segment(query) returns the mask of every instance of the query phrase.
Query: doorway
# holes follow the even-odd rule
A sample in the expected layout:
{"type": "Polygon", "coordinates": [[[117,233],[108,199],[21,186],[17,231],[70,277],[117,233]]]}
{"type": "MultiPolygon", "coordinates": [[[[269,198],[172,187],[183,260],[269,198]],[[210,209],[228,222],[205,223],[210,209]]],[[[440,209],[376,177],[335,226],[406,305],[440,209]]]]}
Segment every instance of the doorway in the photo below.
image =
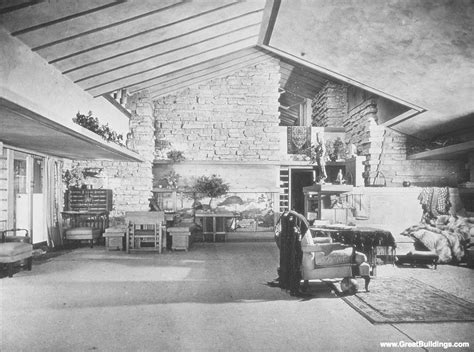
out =
{"type": "Polygon", "coordinates": [[[9,150],[9,159],[9,208],[13,210],[9,214],[9,228],[22,229],[27,229],[33,244],[46,241],[47,239],[47,232],[45,227],[44,200],[44,158],[17,151],[9,150]]]}
{"type": "Polygon", "coordinates": [[[292,168],[290,175],[290,209],[291,209],[301,214],[304,214],[304,200],[303,187],[311,186],[314,182],[314,172],[312,168],[292,168]]]}

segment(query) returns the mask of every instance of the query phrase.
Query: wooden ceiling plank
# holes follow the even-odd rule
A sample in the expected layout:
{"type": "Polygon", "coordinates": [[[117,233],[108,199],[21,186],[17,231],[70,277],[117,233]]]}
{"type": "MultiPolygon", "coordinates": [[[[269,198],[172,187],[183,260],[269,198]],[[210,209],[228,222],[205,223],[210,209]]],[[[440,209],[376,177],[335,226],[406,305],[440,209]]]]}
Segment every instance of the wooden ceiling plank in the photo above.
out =
{"type": "Polygon", "coordinates": [[[0,15],[7,14],[21,10],[25,8],[30,7],[37,4],[37,3],[41,1],[35,0],[37,1],[31,0],[33,1],[23,0],[3,0],[0,4],[0,15]]]}
{"type": "Polygon", "coordinates": [[[44,48],[54,45],[109,28],[117,27],[125,23],[134,21],[154,14],[172,6],[178,6],[184,0],[164,0],[160,1],[148,0],[143,0],[139,1],[127,1],[101,11],[92,13],[86,16],[78,17],[65,22],[61,22],[51,26],[45,27],[35,31],[26,33],[18,36],[21,40],[31,47],[33,51],[38,51],[44,48]]]}
{"type": "Polygon", "coordinates": [[[109,93],[121,88],[124,88],[135,85],[139,83],[160,75],[195,65],[201,62],[236,51],[242,49],[255,46],[257,38],[256,36],[223,46],[217,49],[192,57],[175,62],[162,67],[112,82],[95,87],[87,89],[90,94],[94,96],[99,96],[103,94],[109,93]]]}
{"type": "Polygon", "coordinates": [[[75,69],[75,68],[128,54],[132,52],[167,43],[193,32],[232,20],[247,16],[261,10],[252,2],[239,3],[225,8],[220,7],[216,8],[210,1],[208,6],[201,5],[190,8],[187,4],[181,7],[186,7],[187,11],[176,12],[171,10],[166,12],[166,16],[158,16],[146,26],[133,30],[129,27],[126,32],[128,36],[123,36],[122,32],[110,33],[106,31],[75,40],[69,43],[63,43],[39,53],[63,72],[75,69]],[[107,34],[107,38],[101,38],[107,34]]]}
{"type": "MultiPolygon", "coordinates": [[[[171,86],[185,82],[198,77],[201,77],[213,72],[222,70],[232,68],[239,64],[253,60],[262,59],[266,57],[265,54],[259,52],[241,57],[231,60],[229,59],[219,64],[217,64],[215,60],[210,60],[214,63],[212,66],[206,65],[208,67],[203,67],[203,65],[197,65],[191,68],[179,71],[179,77],[176,72],[173,74],[173,78],[169,78],[168,75],[163,76],[160,81],[154,80],[152,85],[148,84],[139,90],[146,89],[152,92],[160,90],[167,89],[171,86]],[[188,73],[184,73],[185,70],[188,73]]],[[[133,92],[129,90],[131,94],[133,92]]]]}
{"type": "Polygon", "coordinates": [[[232,43],[241,41],[256,35],[259,30],[258,25],[253,27],[218,37],[207,41],[183,48],[161,56],[122,68],[116,69],[112,71],[75,81],[85,87],[89,88],[97,86],[120,79],[130,77],[162,67],[174,62],[178,62],[190,57],[196,56],[204,53],[209,52],[232,43]]]}
{"type": "Polygon", "coordinates": [[[255,65],[268,60],[268,56],[259,56],[261,57],[253,58],[248,60],[244,60],[228,67],[224,68],[217,68],[213,71],[194,76],[194,77],[181,81],[171,85],[166,86],[156,90],[150,90],[150,97],[155,98],[162,96],[175,92],[187,87],[191,86],[217,78],[225,76],[231,74],[249,66],[255,65]]]}
{"type": "Polygon", "coordinates": [[[151,93],[152,99],[156,99],[160,97],[175,93],[180,91],[189,87],[195,86],[209,81],[215,79],[227,76],[243,68],[250,66],[255,65],[268,59],[266,58],[262,58],[260,59],[255,59],[248,62],[243,62],[233,67],[223,70],[213,72],[182,83],[171,86],[166,89],[155,91],[151,93]]]}
{"type": "MultiPolygon", "coordinates": [[[[51,22],[74,15],[78,13],[109,4],[116,4],[120,1],[112,0],[90,0],[86,1],[68,0],[63,0],[54,2],[48,1],[27,1],[31,3],[35,2],[36,6],[30,6],[14,12],[11,12],[6,15],[0,15],[0,21],[5,28],[12,33],[20,31],[46,23],[51,22]]],[[[17,2],[28,2],[23,0],[17,2]]]]}
{"type": "Polygon", "coordinates": [[[93,65],[87,65],[80,69],[63,72],[74,81],[87,77],[103,73],[135,64],[161,56],[202,43],[242,30],[249,28],[254,28],[259,25],[258,13],[251,18],[244,21],[241,19],[227,22],[220,26],[212,26],[204,30],[201,30],[172,41],[148,47],[142,50],[132,52],[126,55],[121,55],[117,57],[99,62],[93,65]]]}
{"type": "Polygon", "coordinates": [[[265,8],[265,11],[261,30],[259,38],[259,44],[269,45],[269,44],[277,17],[281,2],[281,0],[267,0],[265,8]]]}
{"type": "Polygon", "coordinates": [[[63,22],[65,22],[79,17],[88,15],[97,12],[101,11],[110,7],[115,6],[127,0],[121,0],[119,1],[114,1],[110,2],[98,7],[89,8],[83,11],[74,13],[70,15],[46,22],[37,25],[31,26],[25,28],[11,33],[12,36],[18,36],[26,33],[31,32],[50,26],[63,22]]]}
{"type": "Polygon", "coordinates": [[[163,84],[182,77],[192,74],[197,71],[201,71],[210,68],[226,63],[247,58],[247,57],[261,54],[262,53],[253,49],[255,48],[246,48],[225,55],[202,62],[194,66],[182,69],[165,74],[154,78],[149,80],[145,83],[132,86],[126,89],[132,94],[139,91],[145,89],[149,89],[157,85],[163,84]]]}

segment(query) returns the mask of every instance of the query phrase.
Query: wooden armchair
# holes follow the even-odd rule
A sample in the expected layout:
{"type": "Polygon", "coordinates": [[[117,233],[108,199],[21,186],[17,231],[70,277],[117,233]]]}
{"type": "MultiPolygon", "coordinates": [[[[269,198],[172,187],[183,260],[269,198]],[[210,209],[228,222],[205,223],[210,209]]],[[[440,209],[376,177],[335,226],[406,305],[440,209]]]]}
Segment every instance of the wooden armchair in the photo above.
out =
{"type": "Polygon", "coordinates": [[[164,212],[158,211],[138,211],[134,212],[126,212],[125,217],[127,226],[126,239],[126,247],[127,253],[134,251],[157,251],[161,253],[163,248],[166,248],[166,235],[165,216],[164,212]]]}

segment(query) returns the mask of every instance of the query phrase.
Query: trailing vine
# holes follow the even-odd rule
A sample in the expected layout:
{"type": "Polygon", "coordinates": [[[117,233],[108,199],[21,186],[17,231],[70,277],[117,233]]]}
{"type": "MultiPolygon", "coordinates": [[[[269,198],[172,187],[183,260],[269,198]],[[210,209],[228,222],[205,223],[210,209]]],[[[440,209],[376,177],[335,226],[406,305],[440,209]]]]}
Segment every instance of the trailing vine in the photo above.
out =
{"type": "Polygon", "coordinates": [[[91,111],[89,111],[88,115],[81,114],[80,112],[77,113],[75,118],[72,118],[73,122],[101,136],[104,140],[115,143],[122,146],[125,146],[123,139],[123,135],[118,133],[114,131],[106,124],[100,124],[98,118],[93,116],[91,111]]]}

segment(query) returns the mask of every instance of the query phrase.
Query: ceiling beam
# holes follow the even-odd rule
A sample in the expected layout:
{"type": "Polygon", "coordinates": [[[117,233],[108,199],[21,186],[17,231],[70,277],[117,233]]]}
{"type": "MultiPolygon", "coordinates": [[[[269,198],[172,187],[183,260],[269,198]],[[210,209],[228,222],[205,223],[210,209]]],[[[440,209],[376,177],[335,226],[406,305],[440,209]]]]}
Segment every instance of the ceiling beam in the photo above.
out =
{"type": "Polygon", "coordinates": [[[282,0],[267,0],[266,2],[264,15],[260,34],[259,39],[259,44],[268,45],[270,41],[280,6],[282,0]]]}
{"type": "Polygon", "coordinates": [[[178,38],[170,42],[161,43],[157,45],[150,46],[144,49],[131,52],[126,55],[117,55],[116,57],[102,61],[92,65],[83,65],[82,69],[70,70],[62,73],[66,74],[73,80],[77,82],[94,76],[103,74],[129,66],[136,65],[142,62],[158,58],[174,57],[176,54],[182,56],[187,54],[183,50],[190,47],[190,51],[201,44],[212,45],[212,40],[224,40],[227,42],[231,34],[239,32],[244,32],[253,33],[257,31],[259,23],[257,18],[253,18],[252,23],[248,24],[248,21],[236,20],[216,27],[212,26],[204,30],[191,33],[189,35],[178,38]]]}
{"type": "MultiPolygon", "coordinates": [[[[165,10],[171,7],[180,5],[183,0],[164,0],[156,2],[142,0],[143,3],[135,1],[126,1],[107,8],[99,12],[95,12],[91,13],[86,16],[77,17],[65,22],[62,22],[33,31],[18,36],[21,40],[31,47],[33,51],[38,51],[85,36],[111,28],[116,28],[127,23],[150,17],[154,14],[165,10]]],[[[50,11],[54,9],[53,5],[52,7],[46,10],[50,11]]]]}
{"type": "Polygon", "coordinates": [[[188,80],[183,81],[176,84],[170,85],[162,89],[154,91],[150,91],[150,95],[153,99],[176,92],[185,88],[205,82],[218,78],[229,75],[238,71],[246,67],[256,65],[269,59],[267,58],[269,57],[261,56],[252,59],[244,60],[231,66],[226,68],[222,68],[208,73],[203,73],[202,75],[198,75],[188,80]]]}
{"type": "Polygon", "coordinates": [[[178,49],[138,63],[129,65],[106,72],[76,80],[75,83],[79,83],[83,88],[87,90],[128,78],[143,74],[169,65],[173,63],[177,63],[215,50],[224,47],[237,43],[250,38],[255,38],[258,34],[258,27],[254,26],[233,33],[227,34],[208,40],[178,49]]]}
{"type": "Polygon", "coordinates": [[[219,64],[215,60],[211,60],[214,64],[211,66],[203,67],[203,65],[197,65],[188,69],[179,71],[179,77],[174,72],[174,78],[168,80],[168,75],[162,76],[164,77],[159,84],[155,84],[151,87],[146,88],[152,93],[166,89],[167,89],[178,84],[189,82],[190,80],[202,77],[217,72],[228,69],[236,70],[237,65],[244,63],[248,66],[249,61],[258,59],[267,58],[263,53],[258,52],[231,60],[226,54],[227,60],[219,64]],[[183,73],[183,71],[187,71],[187,73],[183,73]]]}
{"type": "Polygon", "coordinates": [[[156,86],[168,83],[180,78],[210,69],[230,63],[237,62],[250,56],[258,56],[265,53],[257,51],[252,48],[248,48],[205,61],[190,67],[178,70],[159,76],[153,78],[145,82],[128,88],[128,91],[132,94],[144,89],[151,89],[156,86]]]}
{"type": "Polygon", "coordinates": [[[23,9],[37,4],[44,1],[45,0],[33,0],[29,1],[25,0],[4,0],[4,1],[0,3],[0,15],[9,13],[23,9]]]}
{"type": "Polygon", "coordinates": [[[205,30],[215,25],[221,25],[226,26],[226,21],[238,21],[245,18],[250,24],[256,16],[261,16],[262,9],[252,2],[226,4],[221,2],[217,8],[213,2],[196,3],[190,2],[181,6],[155,15],[145,20],[135,21],[129,24],[121,26],[119,31],[113,30],[106,30],[77,39],[70,43],[61,44],[41,52],[41,55],[63,72],[127,55],[139,50],[151,48],[156,46],[173,45],[173,41],[200,30],[205,30]]]}
{"type": "MultiPolygon", "coordinates": [[[[119,4],[127,0],[119,0],[113,1],[109,0],[108,2],[103,5],[95,7],[90,7],[90,3],[86,9],[78,11],[68,15],[34,25],[30,25],[25,28],[17,30],[11,33],[12,36],[17,36],[43,28],[54,25],[59,23],[68,21],[79,17],[88,15],[108,8],[119,4]]],[[[56,13],[55,10],[51,12],[56,13]]]]}
{"type": "Polygon", "coordinates": [[[192,66],[207,60],[246,48],[254,46],[257,40],[258,34],[244,39],[224,45],[218,48],[203,52],[193,56],[167,63],[166,65],[147,70],[142,72],[101,84],[95,87],[91,87],[86,90],[94,96],[98,96],[109,93],[121,88],[126,88],[165,74],[174,71],[192,66]]]}

